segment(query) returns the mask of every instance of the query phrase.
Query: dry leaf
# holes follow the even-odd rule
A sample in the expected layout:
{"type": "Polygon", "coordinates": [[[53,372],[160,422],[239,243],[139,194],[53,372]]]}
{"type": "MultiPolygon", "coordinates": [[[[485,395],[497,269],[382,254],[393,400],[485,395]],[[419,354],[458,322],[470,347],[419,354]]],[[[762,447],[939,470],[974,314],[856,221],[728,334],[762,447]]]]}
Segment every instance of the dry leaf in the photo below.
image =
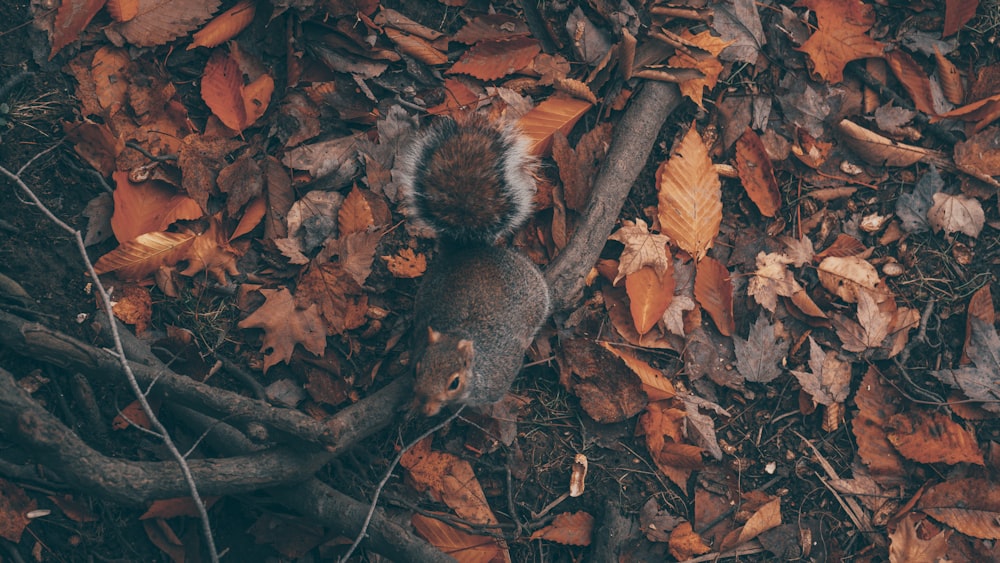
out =
{"type": "Polygon", "coordinates": [[[789,346],[788,342],[775,336],[775,326],[768,322],[764,315],[760,315],[750,330],[747,340],[734,336],[733,341],[735,354],[737,358],[737,367],[741,375],[748,381],[760,383],[767,383],[775,379],[781,374],[783,369],[782,365],[789,346]]]}
{"type": "Polygon", "coordinates": [[[326,331],[317,306],[313,304],[307,309],[298,309],[291,293],[286,287],[279,290],[271,289],[263,289],[259,290],[266,300],[264,304],[246,318],[238,323],[239,329],[258,328],[265,330],[261,350],[264,354],[263,369],[265,373],[271,367],[281,361],[289,364],[296,344],[300,344],[309,351],[318,356],[323,356],[326,346],[326,331]]]}
{"type": "Polygon", "coordinates": [[[624,361],[627,366],[638,376],[643,385],[644,390],[651,401],[655,401],[672,398],[677,394],[676,390],[670,379],[666,377],[662,371],[651,366],[630,353],[626,348],[614,346],[603,340],[600,345],[624,361]]]}
{"type": "Polygon", "coordinates": [[[233,55],[217,49],[207,63],[201,82],[201,95],[206,104],[225,126],[239,133],[256,122],[265,112],[274,89],[273,79],[268,74],[263,74],[249,84],[244,85],[243,75],[238,62],[233,55]]]}
{"type": "Polygon", "coordinates": [[[299,306],[304,308],[310,304],[319,305],[319,311],[326,322],[326,329],[331,334],[340,334],[345,331],[360,327],[365,323],[365,316],[368,310],[368,298],[352,274],[347,271],[342,264],[328,262],[320,264],[313,262],[299,280],[295,297],[299,306]]]}
{"type": "Polygon", "coordinates": [[[387,26],[384,30],[385,35],[397,46],[400,51],[426,64],[431,66],[444,64],[448,62],[448,56],[435,48],[433,44],[423,38],[401,32],[387,26]]]}
{"type": "Polygon", "coordinates": [[[634,416],[646,406],[647,399],[638,380],[632,376],[624,362],[615,355],[591,341],[583,338],[564,340],[562,354],[560,358],[560,383],[566,388],[579,397],[581,406],[590,417],[599,422],[607,423],[620,422],[634,416]]]}
{"type": "Polygon", "coordinates": [[[536,156],[545,156],[551,148],[554,131],[559,131],[564,135],[569,135],[576,123],[593,106],[589,102],[566,96],[551,96],[520,118],[518,122],[518,126],[521,132],[529,141],[529,153],[536,156]]]}
{"type": "Polygon", "coordinates": [[[932,537],[926,540],[920,539],[917,533],[917,522],[912,514],[908,514],[905,518],[898,523],[894,532],[888,535],[891,542],[889,549],[889,563],[939,563],[946,558],[951,531],[939,531],[932,537]]]}
{"type": "Polygon", "coordinates": [[[570,480],[569,491],[570,497],[581,497],[585,490],[587,472],[588,468],[588,458],[583,454],[575,454],[574,461],[572,467],[570,480]]]}
{"type": "Polygon", "coordinates": [[[659,198],[658,210],[661,228],[681,248],[700,261],[712,245],[722,220],[721,185],[718,175],[714,170],[706,148],[695,128],[691,127],[681,141],[675,145],[670,158],[659,166],[656,173],[659,198]]]}
{"type": "Polygon", "coordinates": [[[628,275],[625,284],[630,303],[630,309],[635,327],[640,335],[646,334],[661,318],[672,300],[674,291],[674,280],[672,274],[669,270],[662,276],[657,274],[654,268],[647,266],[628,275]]]}
{"type": "Polygon", "coordinates": [[[757,269],[748,284],[747,293],[755,298],[758,303],[767,310],[773,313],[777,305],[777,296],[791,297],[797,293],[804,292],[787,266],[793,261],[785,255],[778,253],[767,254],[760,252],[756,258],[757,269]]]}
{"type": "Polygon", "coordinates": [[[618,272],[612,284],[617,285],[620,279],[645,267],[651,267],[657,275],[664,276],[670,272],[672,264],[671,257],[667,249],[668,237],[664,235],[659,235],[649,232],[646,222],[638,218],[635,222],[625,220],[622,227],[608,238],[622,243],[626,246],[619,259],[618,272]]]}
{"type": "Polygon", "coordinates": [[[709,314],[720,333],[726,336],[731,336],[735,329],[735,321],[733,313],[733,286],[728,269],[720,262],[710,257],[705,257],[697,264],[694,291],[695,296],[700,306],[709,314]]]}
{"type": "Polygon", "coordinates": [[[683,522],[676,527],[670,535],[669,544],[669,548],[671,555],[679,561],[686,561],[696,555],[708,553],[711,549],[698,534],[693,531],[692,526],[690,522],[683,522]]]}
{"type": "Polygon", "coordinates": [[[529,65],[541,49],[537,40],[527,36],[521,36],[508,39],[493,40],[480,42],[468,49],[456,63],[445,74],[467,74],[479,79],[489,81],[498,79],[518,71],[529,65]]]}
{"type": "Polygon", "coordinates": [[[897,78],[907,91],[917,110],[928,115],[936,115],[932,97],[930,79],[916,61],[908,54],[898,49],[894,49],[886,53],[884,57],[897,78]]]}
{"type": "Polygon", "coordinates": [[[386,262],[387,268],[392,275],[397,278],[411,279],[421,276],[426,271],[427,265],[426,257],[423,253],[415,254],[412,249],[407,248],[401,250],[396,256],[381,256],[386,262]]]}
{"type": "Polygon", "coordinates": [[[817,29],[798,50],[808,53],[812,71],[818,78],[830,83],[840,83],[843,79],[843,70],[848,62],[862,58],[882,56],[885,45],[866,35],[875,22],[875,13],[873,7],[859,0],[798,0],[793,6],[809,8],[816,13],[817,29]]]}
{"type": "Polygon", "coordinates": [[[790,371],[798,379],[804,391],[810,395],[814,402],[828,406],[842,403],[846,398],[850,390],[851,370],[851,364],[839,359],[835,350],[824,352],[810,335],[810,355],[809,366],[812,372],[790,371]]]}
{"type": "Polygon", "coordinates": [[[781,195],[775,178],[771,161],[759,136],[752,129],[748,128],[736,142],[736,166],[742,184],[748,195],[765,217],[774,217],[781,205],[781,195]]]}
{"type": "Polygon", "coordinates": [[[961,75],[956,66],[938,50],[935,44],[934,51],[940,85],[946,99],[953,104],[959,105],[965,102],[965,89],[961,75]]]}
{"type": "Polygon", "coordinates": [[[869,163],[880,166],[908,167],[919,161],[928,161],[932,162],[940,159],[940,155],[921,147],[899,143],[888,138],[877,134],[844,118],[836,127],[846,144],[859,156],[869,163]]]}
{"type": "Polygon", "coordinates": [[[638,428],[646,438],[647,447],[654,462],[663,473],[682,489],[686,489],[691,472],[703,468],[702,448],[685,443],[683,427],[686,416],[685,411],[669,406],[670,401],[650,402],[645,411],[639,418],[638,428]]]}
{"type": "Polygon", "coordinates": [[[201,46],[210,48],[215,47],[233,38],[251,24],[256,13],[256,5],[255,0],[241,0],[236,4],[211,20],[205,27],[194,34],[192,43],[186,48],[189,50],[201,46]]]}
{"type": "Polygon", "coordinates": [[[946,0],[945,17],[942,36],[947,37],[956,33],[970,20],[974,17],[979,4],[979,0],[946,0]]]}
{"type": "Polygon", "coordinates": [[[37,502],[26,494],[23,489],[12,483],[0,478],[0,537],[18,545],[25,529],[30,522],[27,517],[27,513],[37,508],[37,502]]]}
{"type": "Polygon", "coordinates": [[[978,538],[994,540],[1000,539],[1000,486],[995,482],[978,478],[952,479],[951,480],[932,486],[924,492],[917,504],[917,508],[926,513],[936,520],[949,526],[964,534],[978,538]]]}
{"type": "Polygon", "coordinates": [[[118,22],[124,22],[132,19],[138,14],[139,6],[139,0],[108,0],[106,6],[109,13],[114,20],[118,22]]]}
{"type": "Polygon", "coordinates": [[[429,491],[432,496],[452,508],[459,517],[478,524],[494,524],[498,522],[489,505],[485,495],[469,463],[449,453],[430,450],[430,438],[420,442],[402,455],[400,463],[407,471],[409,477],[419,491],[429,491]]]}
{"type": "Polygon", "coordinates": [[[177,220],[194,220],[203,216],[202,208],[195,200],[180,193],[175,189],[161,182],[153,181],[134,183],[129,180],[128,173],[119,171],[112,174],[117,188],[113,191],[114,205],[114,212],[111,218],[111,226],[116,238],[122,243],[128,242],[145,233],[164,231],[177,220]]]}
{"type": "Polygon", "coordinates": [[[126,285],[120,288],[119,295],[114,295],[112,309],[114,316],[126,324],[134,325],[136,336],[141,336],[148,326],[152,316],[152,299],[148,290],[134,285],[126,285]]]}
{"type": "Polygon", "coordinates": [[[902,479],[904,475],[903,460],[886,435],[885,428],[890,418],[898,412],[901,398],[895,389],[882,383],[880,373],[873,367],[869,367],[854,398],[858,411],[852,422],[852,428],[858,447],[858,455],[863,463],[868,467],[873,477],[880,482],[893,482],[902,479]]]}
{"type": "Polygon", "coordinates": [[[972,432],[952,420],[947,414],[937,411],[930,412],[913,408],[909,412],[897,414],[890,418],[886,427],[888,439],[904,457],[922,463],[945,463],[951,465],[959,463],[985,464],[983,455],[972,432]]]}
{"type": "Polygon", "coordinates": [[[857,302],[859,292],[863,290],[869,290],[877,294],[881,293],[882,287],[877,270],[867,261],[855,256],[847,256],[843,257],[831,256],[824,259],[819,265],[817,269],[820,281],[825,289],[829,292],[836,295],[845,301],[851,303],[857,302]]]}
{"type": "Polygon", "coordinates": [[[172,266],[184,259],[196,237],[194,233],[149,232],[138,236],[101,257],[95,264],[95,270],[99,275],[115,271],[120,280],[142,280],[163,266],[172,266]]]}
{"type": "Polygon", "coordinates": [[[713,34],[711,30],[705,30],[695,35],[684,29],[679,38],[692,49],[680,50],[668,60],[669,69],[692,69],[697,71],[697,75],[680,81],[679,86],[681,93],[703,108],[703,94],[706,88],[711,91],[715,88],[718,82],[718,78],[724,67],[717,57],[726,48],[733,43],[713,34]]]}
{"type": "Polygon", "coordinates": [[[462,563],[490,563],[498,559],[502,560],[505,551],[496,540],[488,536],[479,535],[470,533],[448,524],[439,519],[414,513],[411,518],[414,528],[419,535],[443,552],[452,556],[462,563]]]}
{"type": "Polygon", "coordinates": [[[64,47],[81,36],[83,31],[100,9],[104,6],[105,0],[63,0],[58,7],[51,36],[51,50],[49,56],[49,61],[64,47]]]}
{"type": "Polygon", "coordinates": [[[970,399],[984,401],[982,407],[991,412],[1000,413],[1000,350],[1000,338],[994,325],[979,317],[970,315],[967,320],[969,332],[965,350],[976,367],[963,367],[933,371],[931,373],[941,381],[960,390],[970,399]]]}
{"type": "Polygon", "coordinates": [[[944,230],[946,234],[960,232],[977,239],[985,224],[985,217],[982,205],[977,199],[962,195],[953,195],[942,193],[934,193],[933,198],[933,204],[927,215],[928,220],[935,232],[944,230]]]}
{"type": "Polygon", "coordinates": [[[108,30],[111,34],[119,34],[131,44],[141,47],[149,47],[164,44],[197,28],[207,21],[220,5],[220,0],[173,0],[166,2],[162,0],[137,0],[135,17],[121,23],[112,25],[108,30]]]}
{"type": "Polygon", "coordinates": [[[574,513],[563,513],[556,515],[551,524],[533,533],[529,539],[543,539],[566,545],[588,546],[591,542],[591,536],[594,523],[594,517],[588,513],[581,511],[574,513]]]}

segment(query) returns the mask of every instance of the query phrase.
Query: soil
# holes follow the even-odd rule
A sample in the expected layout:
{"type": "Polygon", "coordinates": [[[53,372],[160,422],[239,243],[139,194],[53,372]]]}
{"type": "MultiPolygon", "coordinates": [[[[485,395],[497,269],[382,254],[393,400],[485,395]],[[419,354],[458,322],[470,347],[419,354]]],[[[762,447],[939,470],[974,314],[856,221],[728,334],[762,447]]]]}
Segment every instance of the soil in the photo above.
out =
{"type": "MultiPolygon", "coordinates": [[[[839,475],[850,476],[857,449],[848,424],[831,433],[821,429],[821,413],[801,415],[799,386],[788,376],[746,394],[720,388],[710,398],[733,414],[716,428],[727,457],[698,473],[687,491],[674,486],[651,462],[642,437],[636,437],[635,419],[616,424],[596,424],[558,381],[557,370],[544,364],[527,368],[513,390],[528,402],[517,418],[516,440],[508,447],[494,441],[495,428],[482,429],[474,419],[458,422],[437,434],[434,446],[469,460],[494,509],[501,518],[514,562],[573,562],[589,560],[590,548],[527,540],[531,532],[551,522],[552,513],[585,511],[598,517],[598,535],[611,507],[634,518],[650,499],[684,519],[695,520],[694,487],[764,492],[781,497],[783,519],[813,530],[810,561],[887,561],[887,549],[877,549],[851,524],[812,452],[803,447],[803,439],[810,440],[839,475]],[[585,452],[589,460],[586,495],[563,500],[555,510],[546,506],[565,492],[574,456],[585,452]]],[[[0,272],[18,283],[31,297],[30,302],[0,301],[4,308],[87,342],[99,342],[94,298],[74,241],[28,202],[12,182],[0,182],[0,272]]],[[[0,3],[0,104],[8,109],[0,116],[0,164],[14,171],[63,139],[63,122],[76,120],[75,84],[63,70],[67,54],[48,61],[48,39],[32,27],[30,14],[22,1],[0,3]]],[[[33,522],[19,544],[3,541],[0,560],[80,561],[166,561],[170,559],[153,542],[150,521],[139,519],[146,509],[85,495],[74,496],[97,520],[79,523],[56,506],[50,497],[76,492],[53,478],[21,480],[7,474],[50,514],[33,522]]],[[[979,245],[977,262],[960,272],[950,267],[949,246],[939,237],[922,238],[914,259],[939,286],[896,285],[900,301],[922,309],[931,296],[937,299],[935,322],[928,332],[943,350],[960,351],[965,330],[963,314],[974,280],[996,275],[1000,244],[994,239],[979,245]]],[[[321,538],[297,560],[331,560],[345,549],[335,533],[293,518],[261,495],[222,496],[210,509],[217,544],[229,550],[226,559],[242,561],[289,561],[263,529],[263,517],[295,527],[297,536],[321,538]]],[[[36,159],[21,177],[57,216],[76,229],[86,229],[84,210],[89,201],[109,188],[64,144],[36,159]]],[[[234,329],[240,314],[227,295],[207,293],[155,302],[154,330],[163,330],[166,324],[199,328],[199,338],[226,340],[219,353],[238,360],[260,346],[234,329]]],[[[411,439],[426,427],[413,422],[378,433],[335,459],[319,475],[353,497],[367,500],[403,441],[411,439]]],[[[34,374],[47,380],[35,397],[69,425],[76,420],[73,373],[0,348],[0,366],[20,379],[34,374]]],[[[133,429],[114,433],[97,447],[107,454],[133,460],[160,459],[162,452],[156,441],[133,429]]],[[[392,516],[434,506],[400,478],[390,480],[382,504],[392,516]]],[[[132,400],[126,386],[96,384],[97,401],[109,419],[132,400]]],[[[344,352],[345,365],[379,366],[387,338],[344,352]]],[[[690,111],[665,126],[650,163],[660,163],[682,125],[697,117],[690,111]]],[[[638,541],[629,549],[634,561],[670,560],[665,543],[638,541]]],[[[636,190],[625,207],[624,217],[635,217],[655,201],[655,193],[636,190]]],[[[190,545],[199,534],[196,518],[171,518],[172,530],[190,545]]],[[[0,459],[5,463],[29,462],[32,454],[9,447],[0,428],[0,459]]],[[[668,374],[685,369],[677,353],[655,355],[655,366],[668,374]]],[[[1000,442],[1000,425],[994,420],[976,425],[981,444],[1000,442]]],[[[403,311],[416,286],[403,281],[396,290],[392,305],[403,311]]],[[[910,360],[913,366],[930,365],[939,358],[936,350],[915,349],[910,360]]],[[[222,373],[212,384],[250,394],[238,378],[222,373]]],[[[302,374],[279,367],[260,380],[261,385],[302,374]]],[[[774,555],[761,553],[735,558],[740,561],[770,561],[774,555]]],[[[195,440],[168,416],[165,423],[187,441],[195,440]]],[[[653,186],[651,164],[638,185],[653,186]]],[[[885,206],[895,199],[894,192],[877,196],[885,206]]],[[[94,259],[114,244],[89,249],[94,259]]],[[[369,552],[357,560],[379,560],[369,552]]]]}

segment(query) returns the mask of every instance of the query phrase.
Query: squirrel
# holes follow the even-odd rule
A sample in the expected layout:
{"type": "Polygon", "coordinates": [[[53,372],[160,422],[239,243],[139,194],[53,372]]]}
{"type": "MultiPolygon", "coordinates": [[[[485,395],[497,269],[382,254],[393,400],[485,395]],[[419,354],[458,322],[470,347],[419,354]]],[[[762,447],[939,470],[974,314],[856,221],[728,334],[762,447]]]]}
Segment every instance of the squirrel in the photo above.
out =
{"type": "Polygon", "coordinates": [[[536,185],[534,177],[535,159],[528,153],[528,141],[513,127],[495,126],[482,117],[474,115],[459,119],[439,118],[420,134],[403,158],[401,183],[409,216],[414,224],[433,230],[438,239],[437,255],[431,262],[415,298],[412,361],[415,368],[415,398],[410,410],[434,417],[446,405],[480,406],[495,403],[502,399],[520,370],[525,352],[550,311],[549,288],[538,267],[523,255],[511,249],[494,245],[498,239],[519,229],[531,213],[536,185]]]}

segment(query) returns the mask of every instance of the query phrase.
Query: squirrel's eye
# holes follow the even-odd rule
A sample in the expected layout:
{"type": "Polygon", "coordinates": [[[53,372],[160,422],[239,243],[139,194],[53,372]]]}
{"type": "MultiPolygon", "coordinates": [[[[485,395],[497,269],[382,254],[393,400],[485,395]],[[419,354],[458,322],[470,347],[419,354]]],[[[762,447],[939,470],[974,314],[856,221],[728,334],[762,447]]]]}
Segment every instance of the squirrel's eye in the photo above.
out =
{"type": "Polygon", "coordinates": [[[451,391],[457,390],[459,386],[460,382],[460,378],[459,375],[454,375],[449,384],[448,389],[451,391]]]}

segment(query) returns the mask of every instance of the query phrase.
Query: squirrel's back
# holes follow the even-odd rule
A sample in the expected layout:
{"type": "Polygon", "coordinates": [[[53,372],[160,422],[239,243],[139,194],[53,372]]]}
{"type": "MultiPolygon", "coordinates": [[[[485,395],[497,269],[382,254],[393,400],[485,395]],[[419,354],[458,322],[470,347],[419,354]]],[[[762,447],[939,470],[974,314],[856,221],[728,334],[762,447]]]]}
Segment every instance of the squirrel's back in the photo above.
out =
{"type": "Polygon", "coordinates": [[[528,142],[512,128],[495,126],[481,116],[473,114],[457,121],[450,118],[438,118],[416,140],[407,152],[403,166],[402,184],[406,195],[411,218],[418,224],[433,229],[440,238],[459,242],[492,244],[499,237],[510,233],[519,228],[530,214],[536,186],[534,175],[535,160],[528,154],[528,142]]]}

